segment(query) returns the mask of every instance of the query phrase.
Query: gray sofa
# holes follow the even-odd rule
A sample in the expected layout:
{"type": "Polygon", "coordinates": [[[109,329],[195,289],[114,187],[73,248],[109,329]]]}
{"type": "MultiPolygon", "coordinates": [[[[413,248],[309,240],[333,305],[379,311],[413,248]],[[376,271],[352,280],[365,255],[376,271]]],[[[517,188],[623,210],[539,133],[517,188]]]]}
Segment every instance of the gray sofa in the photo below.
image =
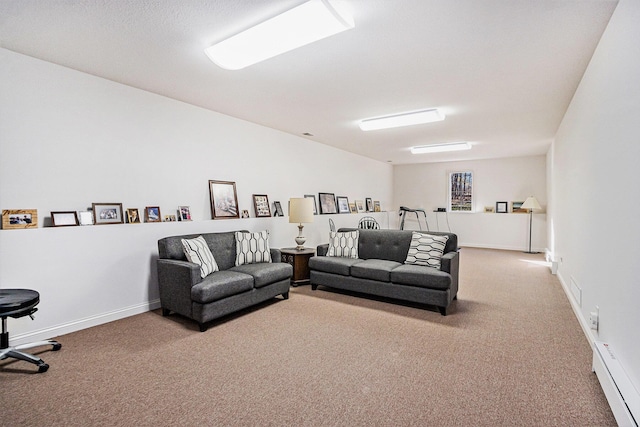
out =
{"type": "MultiPolygon", "coordinates": [[[[437,306],[442,315],[446,315],[447,308],[453,300],[457,298],[458,285],[459,255],[457,248],[457,235],[452,233],[428,232],[428,234],[449,236],[441,261],[440,270],[428,266],[405,264],[412,237],[412,230],[372,230],[360,229],[358,243],[358,259],[353,258],[326,256],[329,244],[317,246],[317,256],[309,259],[310,281],[313,290],[317,289],[319,285],[401,300],[437,306]]],[[[341,229],[337,232],[352,231],[357,229],[341,229]]]]}
{"type": "Polygon", "coordinates": [[[272,262],[249,264],[235,266],[236,252],[235,232],[222,232],[166,237],[158,241],[159,258],[157,264],[159,291],[163,317],[172,311],[197,321],[202,332],[207,329],[206,323],[226,315],[281,295],[284,299],[288,299],[291,279],[293,272],[292,266],[282,262],[279,249],[270,249],[272,262]],[[197,238],[200,234],[204,238],[220,270],[210,274],[203,279],[198,265],[188,261],[184,253],[181,240],[197,238]]]}

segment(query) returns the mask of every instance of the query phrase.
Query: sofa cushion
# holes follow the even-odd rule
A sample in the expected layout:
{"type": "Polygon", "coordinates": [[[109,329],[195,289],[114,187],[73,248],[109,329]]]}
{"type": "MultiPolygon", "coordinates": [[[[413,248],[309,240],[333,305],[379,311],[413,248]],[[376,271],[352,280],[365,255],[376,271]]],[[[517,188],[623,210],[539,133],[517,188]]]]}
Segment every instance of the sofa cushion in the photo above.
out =
{"type": "Polygon", "coordinates": [[[413,231],[410,245],[405,262],[405,264],[416,264],[440,269],[441,259],[449,236],[439,236],[413,231]]]}
{"type": "Polygon", "coordinates": [[[233,267],[232,266],[231,271],[240,272],[252,276],[254,280],[254,287],[258,288],[283,280],[290,279],[293,273],[293,269],[291,265],[287,263],[279,263],[269,263],[249,264],[233,267]]]}
{"type": "Polygon", "coordinates": [[[351,275],[355,277],[368,279],[386,282],[390,282],[390,272],[403,264],[393,261],[374,259],[368,259],[351,266],[351,275]]]}
{"type": "Polygon", "coordinates": [[[359,230],[344,232],[330,232],[329,245],[327,256],[334,257],[358,258],[358,246],[359,230]]]}
{"type": "Polygon", "coordinates": [[[236,266],[247,264],[260,263],[268,263],[272,262],[270,253],[269,240],[268,242],[269,234],[265,229],[264,231],[251,233],[252,232],[235,232],[236,244],[236,266]]]}
{"type": "Polygon", "coordinates": [[[359,259],[340,257],[316,256],[310,258],[308,264],[310,269],[330,273],[346,276],[350,276],[350,267],[363,261],[359,259]]]}
{"type": "Polygon", "coordinates": [[[181,239],[182,246],[187,260],[198,265],[200,268],[201,277],[204,278],[214,272],[219,270],[218,266],[203,236],[198,236],[197,238],[191,239],[181,239]]]}
{"type": "Polygon", "coordinates": [[[216,272],[208,276],[201,282],[195,285],[191,289],[191,297],[192,301],[204,304],[247,291],[251,290],[254,285],[254,278],[250,275],[239,272],[226,270],[216,272]]]}
{"type": "Polygon", "coordinates": [[[451,285],[452,278],[448,273],[424,266],[418,265],[404,264],[394,269],[390,274],[390,278],[392,283],[419,287],[444,290],[449,289],[451,285]]]}

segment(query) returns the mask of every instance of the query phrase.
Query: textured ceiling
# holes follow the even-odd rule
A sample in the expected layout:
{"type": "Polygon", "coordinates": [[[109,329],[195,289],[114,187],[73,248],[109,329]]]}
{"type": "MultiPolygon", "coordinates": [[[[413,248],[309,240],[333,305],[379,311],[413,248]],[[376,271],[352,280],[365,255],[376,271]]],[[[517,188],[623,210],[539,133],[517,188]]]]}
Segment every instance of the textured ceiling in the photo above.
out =
{"type": "Polygon", "coordinates": [[[300,136],[339,148],[393,164],[535,155],[545,154],[618,0],[342,0],[354,17],[356,28],[238,71],[223,70],[209,61],[202,50],[215,42],[299,4],[305,0],[100,0],[0,0],[0,46],[11,50],[300,136]],[[447,114],[446,121],[391,130],[363,132],[356,126],[359,119],[412,110],[439,107],[447,114]],[[466,152],[411,155],[410,146],[462,140],[473,142],[473,149],[466,152]]]}

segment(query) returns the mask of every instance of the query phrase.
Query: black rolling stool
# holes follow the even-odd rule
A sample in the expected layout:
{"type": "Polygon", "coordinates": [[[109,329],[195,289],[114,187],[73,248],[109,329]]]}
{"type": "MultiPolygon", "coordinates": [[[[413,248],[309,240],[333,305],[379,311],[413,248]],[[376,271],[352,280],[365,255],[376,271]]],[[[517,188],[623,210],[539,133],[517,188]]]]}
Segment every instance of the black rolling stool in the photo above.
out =
{"type": "Polygon", "coordinates": [[[47,345],[52,345],[55,352],[61,348],[61,344],[53,340],[45,340],[13,347],[9,347],[9,334],[7,331],[7,317],[17,318],[25,316],[30,316],[33,320],[33,315],[38,309],[34,307],[39,303],[39,294],[37,291],[25,289],[0,289],[0,316],[2,320],[2,332],[0,338],[0,361],[10,357],[26,361],[38,365],[38,372],[45,372],[50,367],[43,360],[36,356],[20,351],[26,349],[47,345]]]}

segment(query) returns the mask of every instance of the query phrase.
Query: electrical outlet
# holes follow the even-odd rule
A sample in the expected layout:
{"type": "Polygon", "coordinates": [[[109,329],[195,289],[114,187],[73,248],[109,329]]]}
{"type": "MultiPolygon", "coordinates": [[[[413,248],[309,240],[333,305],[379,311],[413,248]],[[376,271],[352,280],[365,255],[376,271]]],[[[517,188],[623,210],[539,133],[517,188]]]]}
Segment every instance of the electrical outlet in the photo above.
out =
{"type": "Polygon", "coordinates": [[[599,308],[600,307],[596,306],[596,311],[590,312],[590,328],[596,331],[598,331],[599,323],[599,308]]]}

